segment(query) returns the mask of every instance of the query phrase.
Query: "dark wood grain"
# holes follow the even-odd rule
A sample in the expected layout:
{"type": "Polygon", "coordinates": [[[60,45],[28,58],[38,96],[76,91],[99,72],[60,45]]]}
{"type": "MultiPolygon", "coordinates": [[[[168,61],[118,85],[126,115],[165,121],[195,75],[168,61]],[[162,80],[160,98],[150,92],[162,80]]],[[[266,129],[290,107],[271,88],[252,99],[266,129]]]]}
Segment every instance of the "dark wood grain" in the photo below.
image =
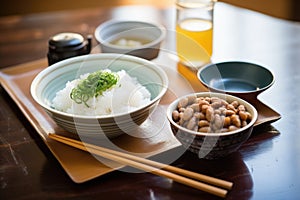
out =
{"type": "MultiPolygon", "coordinates": [[[[263,65],[273,71],[276,80],[273,86],[257,97],[263,102],[281,114],[282,118],[274,123],[260,126],[255,128],[251,137],[238,151],[223,159],[212,161],[198,159],[196,155],[186,152],[172,164],[176,166],[198,171],[204,174],[211,175],[234,182],[234,187],[226,199],[300,199],[300,147],[300,103],[299,99],[300,93],[300,23],[277,19],[254,12],[220,3],[216,8],[215,17],[214,48],[213,61],[242,60],[254,62],[263,65]]],[[[129,173],[122,171],[116,171],[82,184],[73,183],[57,161],[52,155],[36,132],[4,89],[0,86],[0,199],[220,199],[213,196],[148,173],[129,173]]],[[[174,50],[174,8],[162,9],[151,7],[118,7],[109,9],[98,8],[86,10],[55,12],[20,16],[4,17],[0,18],[0,65],[2,69],[18,64],[46,57],[48,38],[53,34],[64,31],[78,32],[83,35],[92,34],[96,26],[105,21],[112,18],[137,18],[134,13],[141,19],[149,19],[165,25],[170,32],[167,36],[164,47],[170,51],[174,50]]],[[[177,148],[155,157],[159,160],[165,156],[171,156],[183,151],[177,148]]],[[[96,52],[96,41],[92,41],[96,52]]]]}

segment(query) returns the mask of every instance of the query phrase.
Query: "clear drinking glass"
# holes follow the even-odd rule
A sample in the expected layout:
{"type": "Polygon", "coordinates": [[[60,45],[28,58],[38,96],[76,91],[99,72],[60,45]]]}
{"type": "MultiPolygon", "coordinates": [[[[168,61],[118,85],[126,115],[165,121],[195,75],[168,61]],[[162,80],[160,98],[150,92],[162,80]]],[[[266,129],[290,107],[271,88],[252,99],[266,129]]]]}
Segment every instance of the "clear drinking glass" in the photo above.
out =
{"type": "Polygon", "coordinates": [[[177,10],[176,15],[176,36],[177,54],[181,63],[189,67],[195,68],[199,68],[204,65],[210,62],[213,50],[213,17],[214,7],[216,0],[177,0],[176,3],[177,10]]]}

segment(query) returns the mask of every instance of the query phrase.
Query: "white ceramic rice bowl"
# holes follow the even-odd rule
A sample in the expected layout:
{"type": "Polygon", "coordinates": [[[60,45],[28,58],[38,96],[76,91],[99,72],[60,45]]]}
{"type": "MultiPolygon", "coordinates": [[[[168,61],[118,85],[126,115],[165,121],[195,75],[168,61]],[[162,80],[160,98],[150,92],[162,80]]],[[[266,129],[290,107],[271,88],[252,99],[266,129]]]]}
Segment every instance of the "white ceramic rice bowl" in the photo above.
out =
{"type": "Polygon", "coordinates": [[[147,60],[128,55],[114,54],[93,54],[70,58],[54,64],[41,71],[33,80],[31,86],[30,91],[33,98],[52,118],[59,126],[72,133],[77,133],[78,135],[90,137],[105,137],[112,138],[124,133],[132,131],[145,121],[150,114],[157,106],[161,98],[166,92],[168,85],[168,78],[165,72],[157,65],[147,60]],[[80,75],[96,71],[101,69],[109,69],[115,71],[125,70],[131,77],[135,77],[141,85],[145,86],[151,94],[151,98],[150,102],[129,112],[109,115],[90,116],[71,114],[54,109],[51,105],[53,99],[58,91],[64,88],[67,82],[78,78],[80,75]]]}

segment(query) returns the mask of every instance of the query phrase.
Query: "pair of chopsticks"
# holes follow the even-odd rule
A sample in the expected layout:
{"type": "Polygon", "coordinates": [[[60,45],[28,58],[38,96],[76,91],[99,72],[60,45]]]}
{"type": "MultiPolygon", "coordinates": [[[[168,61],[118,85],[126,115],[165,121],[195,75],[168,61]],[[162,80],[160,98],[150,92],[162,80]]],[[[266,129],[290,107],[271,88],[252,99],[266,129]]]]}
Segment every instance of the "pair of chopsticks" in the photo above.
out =
{"type": "Polygon", "coordinates": [[[187,170],[164,164],[143,158],[129,154],[90,144],[69,138],[55,134],[49,134],[50,138],[73,147],[80,149],[105,158],[110,160],[142,170],[148,172],[164,177],[168,178],[180,183],[200,190],[221,197],[226,197],[227,193],[232,187],[234,183],[223,180],[193,172],[187,170]]]}

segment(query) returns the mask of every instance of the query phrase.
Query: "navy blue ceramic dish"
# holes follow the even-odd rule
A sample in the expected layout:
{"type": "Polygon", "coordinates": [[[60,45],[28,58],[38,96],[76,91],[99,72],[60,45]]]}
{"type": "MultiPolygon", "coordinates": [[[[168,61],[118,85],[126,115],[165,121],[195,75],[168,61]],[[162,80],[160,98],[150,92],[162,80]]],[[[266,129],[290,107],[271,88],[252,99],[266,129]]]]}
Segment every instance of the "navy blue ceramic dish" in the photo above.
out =
{"type": "Polygon", "coordinates": [[[266,68],[262,66],[253,63],[237,61],[229,61],[231,62],[212,63],[205,66],[198,71],[197,76],[201,83],[211,90],[217,92],[221,92],[230,94],[242,97],[247,96],[256,97],[260,93],[264,91],[270,87],[274,82],[274,76],[272,72],[266,68]]]}

